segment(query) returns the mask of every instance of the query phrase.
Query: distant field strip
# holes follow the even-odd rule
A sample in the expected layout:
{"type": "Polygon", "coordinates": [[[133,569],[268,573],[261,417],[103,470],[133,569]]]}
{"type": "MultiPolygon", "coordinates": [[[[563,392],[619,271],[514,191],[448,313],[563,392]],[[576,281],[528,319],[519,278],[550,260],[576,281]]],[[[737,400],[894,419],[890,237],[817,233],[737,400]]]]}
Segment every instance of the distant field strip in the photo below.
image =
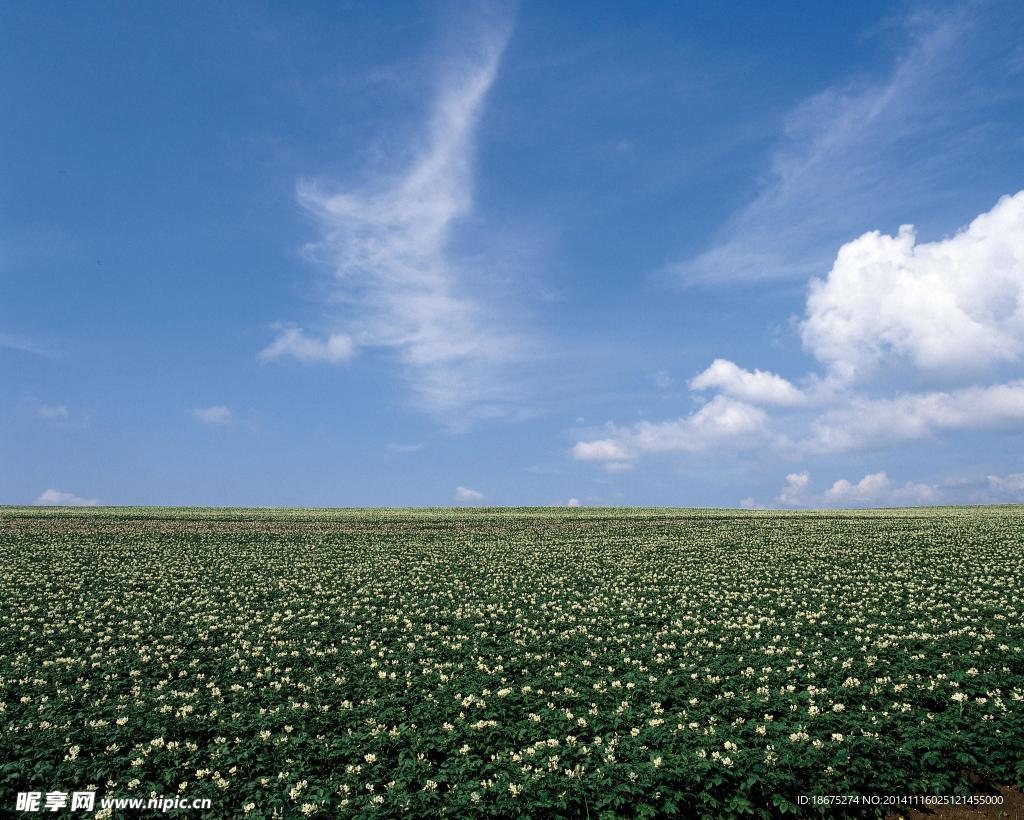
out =
{"type": "MultiPolygon", "coordinates": [[[[813,795],[969,795],[986,784],[1024,785],[1024,507],[789,513],[654,509],[284,510],[120,508],[54,509],[1,507],[0,517],[0,813],[13,812],[17,793],[96,790],[97,798],[172,795],[212,801],[206,816],[619,816],[831,814],[813,795]]],[[[893,811],[866,801],[844,810],[869,816],[893,811]]]]}

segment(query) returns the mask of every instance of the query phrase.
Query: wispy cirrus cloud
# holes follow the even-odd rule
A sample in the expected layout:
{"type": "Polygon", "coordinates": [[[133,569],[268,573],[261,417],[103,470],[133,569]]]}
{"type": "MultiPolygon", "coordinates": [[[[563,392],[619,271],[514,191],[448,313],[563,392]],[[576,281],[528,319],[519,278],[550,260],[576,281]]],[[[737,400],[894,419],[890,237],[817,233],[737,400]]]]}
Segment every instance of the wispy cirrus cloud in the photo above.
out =
{"type": "MultiPolygon", "coordinates": [[[[452,58],[438,85],[430,117],[418,141],[407,151],[414,159],[352,190],[321,180],[303,180],[297,189],[300,202],[315,218],[323,235],[309,250],[333,271],[333,296],[348,308],[343,332],[355,348],[378,348],[393,352],[418,405],[448,421],[503,414],[518,392],[508,368],[523,357],[529,344],[523,334],[513,329],[501,300],[488,298],[488,273],[465,265],[450,248],[454,228],[472,209],[476,131],[511,31],[510,21],[482,23],[469,39],[467,52],[452,58]]],[[[280,337],[263,354],[327,351],[339,335],[322,342],[309,340],[301,329],[293,328],[287,340],[280,337]]]]}
{"type": "Polygon", "coordinates": [[[414,453],[420,451],[424,446],[420,443],[388,443],[385,448],[386,452],[391,455],[401,455],[414,453]]]}
{"type": "Polygon", "coordinates": [[[19,335],[0,332],[0,349],[14,351],[20,353],[25,353],[42,357],[47,357],[51,355],[49,351],[34,341],[19,335]]]}
{"type": "Polygon", "coordinates": [[[786,117],[778,144],[770,156],[765,177],[749,201],[726,221],[710,244],[696,256],[669,268],[685,282],[705,282],[808,277],[826,268],[834,247],[861,232],[865,224],[884,224],[908,211],[920,212],[934,202],[937,188],[951,192],[964,182],[958,170],[988,148],[1005,146],[1006,140],[984,124],[986,107],[1009,94],[1019,96],[1022,92],[999,49],[999,23],[985,19],[985,4],[967,3],[955,13],[913,14],[896,27],[904,32],[908,43],[884,76],[858,78],[827,88],[796,106],[786,117]],[[975,42],[978,29],[986,30],[983,42],[975,42]]]}

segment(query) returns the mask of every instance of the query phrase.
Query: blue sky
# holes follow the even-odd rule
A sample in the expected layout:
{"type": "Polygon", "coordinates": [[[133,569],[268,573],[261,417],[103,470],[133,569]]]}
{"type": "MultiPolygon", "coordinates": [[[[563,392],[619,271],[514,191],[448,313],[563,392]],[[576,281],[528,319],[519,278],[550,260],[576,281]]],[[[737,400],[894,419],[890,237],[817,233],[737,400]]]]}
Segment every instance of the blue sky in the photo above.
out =
{"type": "Polygon", "coordinates": [[[1024,7],[1017,3],[758,3],[540,4],[332,3],[6,4],[1,12],[0,83],[8,114],[0,124],[0,502],[329,506],[480,504],[631,504],[795,507],[1024,501],[1024,193],[1024,7]]]}

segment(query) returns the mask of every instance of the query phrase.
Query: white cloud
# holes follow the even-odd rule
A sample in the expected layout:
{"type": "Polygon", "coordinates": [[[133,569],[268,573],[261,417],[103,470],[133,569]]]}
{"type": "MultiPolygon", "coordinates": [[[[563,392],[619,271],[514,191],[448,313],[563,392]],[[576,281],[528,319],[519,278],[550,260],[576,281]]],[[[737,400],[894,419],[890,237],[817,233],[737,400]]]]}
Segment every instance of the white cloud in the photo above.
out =
{"type": "Polygon", "coordinates": [[[233,416],[232,412],[227,406],[221,405],[214,405],[209,407],[199,408],[195,408],[192,412],[193,416],[199,421],[206,424],[217,425],[226,425],[232,422],[233,416]]]}
{"type": "Polygon", "coordinates": [[[277,361],[283,358],[292,358],[305,363],[321,362],[326,363],[339,363],[349,360],[354,354],[354,344],[349,336],[337,333],[328,335],[325,339],[318,339],[307,335],[300,327],[286,327],[279,330],[277,337],[258,354],[258,359],[263,362],[277,361]]]}
{"type": "Polygon", "coordinates": [[[580,500],[574,497],[566,501],[566,506],[571,507],[577,507],[581,506],[580,500]]]}
{"type": "Polygon", "coordinates": [[[896,237],[872,231],[841,247],[828,277],[812,281],[801,333],[805,347],[839,380],[858,381],[871,376],[881,367],[905,362],[929,376],[976,375],[1003,363],[1018,363],[1024,353],[1024,191],[1003,198],[988,212],[980,215],[953,237],[930,243],[916,243],[913,227],[904,226],[896,237]]]}
{"type": "Polygon", "coordinates": [[[42,357],[49,357],[51,354],[45,349],[33,341],[17,335],[0,332],[0,349],[4,349],[22,353],[26,353],[42,357]]]}
{"type": "Polygon", "coordinates": [[[773,373],[760,370],[748,371],[727,360],[718,358],[705,370],[690,381],[690,387],[694,390],[717,389],[724,393],[754,404],[793,406],[803,403],[805,398],[802,392],[786,379],[773,373]]]}
{"type": "Polygon", "coordinates": [[[999,495],[1005,497],[1024,498],[1024,473],[1017,473],[1004,476],[988,475],[987,479],[990,490],[999,495]]]}
{"type": "Polygon", "coordinates": [[[1007,67],[1013,28],[994,21],[996,6],[983,23],[978,3],[957,12],[915,16],[904,21],[908,45],[883,76],[863,76],[829,87],[795,107],[785,120],[779,143],[770,157],[763,186],[723,227],[717,240],[701,254],[672,268],[686,280],[759,279],[774,277],[808,277],[826,268],[832,248],[867,225],[887,223],[895,213],[928,209],[940,189],[948,195],[963,188],[962,168],[1009,137],[985,110],[993,99],[1020,99],[1019,77],[1007,67]]]}
{"type": "MultiPolygon", "coordinates": [[[[971,430],[1024,431],[1024,379],[984,384],[991,372],[1009,373],[1024,361],[1024,191],[1001,200],[954,236],[937,242],[917,244],[910,228],[892,238],[873,231],[841,247],[829,277],[812,282],[801,332],[805,347],[826,367],[824,374],[809,374],[806,392],[772,372],[747,370],[721,358],[689,382],[692,390],[714,389],[752,404],[773,405],[789,414],[770,418],[789,436],[761,437],[760,442],[800,455],[831,453],[884,447],[937,437],[940,433],[971,430]],[[927,385],[930,381],[975,378],[975,385],[884,395],[893,382],[927,385]],[[815,416],[805,412],[812,404],[826,408],[815,416]]],[[[627,436],[620,435],[581,447],[576,457],[602,460],[602,450],[619,449],[621,461],[637,455],[627,436]]]]}
{"type": "Polygon", "coordinates": [[[624,444],[613,439],[601,439],[603,440],[585,441],[579,442],[574,446],[572,451],[574,456],[577,460],[620,461],[630,458],[631,454],[624,444]]]}
{"type": "Polygon", "coordinates": [[[736,447],[767,436],[767,416],[761,409],[729,397],[718,395],[689,416],[672,421],[656,423],[642,421],[628,428],[619,428],[609,425],[613,435],[603,439],[578,442],[572,449],[573,456],[579,460],[623,462],[636,458],[642,454],[676,451],[698,451],[726,443],[736,447]]]}
{"type": "Polygon", "coordinates": [[[860,506],[865,505],[880,506],[915,505],[933,503],[937,500],[937,492],[934,487],[909,481],[901,486],[895,485],[885,472],[881,472],[865,475],[856,485],[845,479],[837,480],[824,495],[825,502],[832,505],[845,505],[860,506]]]}
{"type": "Polygon", "coordinates": [[[98,499],[88,499],[77,496],[71,493],[61,491],[54,489],[46,489],[36,500],[34,503],[41,506],[72,506],[77,507],[98,505],[98,499]]]}
{"type": "Polygon", "coordinates": [[[941,431],[970,430],[1024,430],[1024,380],[992,386],[963,388],[955,391],[902,395],[892,399],[849,398],[844,406],[832,409],[813,421],[810,437],[799,446],[810,452],[842,452],[928,438],[941,431]]]}
{"type": "Polygon", "coordinates": [[[41,418],[47,420],[66,420],[70,416],[68,407],[65,405],[52,405],[42,404],[37,409],[37,415],[41,418]]]}
{"type": "Polygon", "coordinates": [[[485,498],[484,494],[476,490],[460,485],[456,487],[454,495],[455,501],[466,502],[474,502],[483,500],[485,498]]]}
{"type": "Polygon", "coordinates": [[[419,443],[387,443],[386,447],[387,453],[396,455],[403,454],[408,454],[419,451],[424,446],[419,443]]]}
{"type": "Polygon", "coordinates": [[[939,497],[938,489],[934,486],[908,481],[902,485],[895,484],[884,471],[866,475],[855,483],[845,479],[836,480],[827,491],[819,495],[811,490],[811,479],[808,471],[787,474],[785,482],[776,499],[777,503],[784,506],[805,508],[839,506],[910,506],[936,503],[939,497]]]}
{"type": "MultiPolygon", "coordinates": [[[[756,435],[718,439],[717,444],[766,446],[794,457],[884,447],[961,431],[1024,431],[1024,191],[1005,197],[958,232],[941,240],[918,243],[912,227],[903,227],[894,237],[864,228],[898,224],[910,215],[926,226],[942,221],[947,204],[969,187],[977,194],[976,178],[962,173],[982,156],[1016,138],[1001,121],[987,116],[986,106],[1021,98],[1024,88],[1006,62],[1020,57],[1008,27],[1000,27],[996,10],[974,4],[952,14],[922,14],[904,21],[910,44],[884,76],[866,77],[825,90],[793,111],[762,188],[730,221],[707,251],[676,268],[689,281],[824,276],[811,282],[799,333],[804,347],[819,366],[795,382],[719,358],[689,382],[692,390],[717,391],[711,403],[724,398],[763,407],[756,435]],[[979,47],[989,38],[994,48],[979,47]]],[[[705,440],[683,419],[660,424],[644,422],[578,443],[573,453],[578,459],[628,466],[643,452],[696,450],[705,440]]],[[[878,477],[839,485],[835,497],[869,494],[878,477]]],[[[899,502],[926,491],[912,484],[889,488],[899,502]]],[[[815,500],[808,487],[786,486],[787,497],[815,500]]]]}
{"type": "Polygon", "coordinates": [[[353,309],[349,327],[358,345],[395,350],[420,406],[439,415],[499,415],[516,394],[516,384],[503,369],[525,355],[526,340],[508,328],[502,300],[487,300],[487,287],[493,283],[485,271],[471,271],[454,259],[449,247],[454,225],[472,209],[474,134],[508,39],[509,25],[486,30],[478,37],[473,55],[455,62],[439,88],[422,144],[411,149],[413,163],[359,190],[336,193],[323,184],[300,183],[299,200],[318,219],[324,238],[310,249],[334,270],[338,298],[353,309]]]}
{"type": "Polygon", "coordinates": [[[807,492],[811,477],[807,471],[792,473],[786,476],[785,484],[778,494],[777,502],[789,506],[810,506],[810,499],[807,492]]]}

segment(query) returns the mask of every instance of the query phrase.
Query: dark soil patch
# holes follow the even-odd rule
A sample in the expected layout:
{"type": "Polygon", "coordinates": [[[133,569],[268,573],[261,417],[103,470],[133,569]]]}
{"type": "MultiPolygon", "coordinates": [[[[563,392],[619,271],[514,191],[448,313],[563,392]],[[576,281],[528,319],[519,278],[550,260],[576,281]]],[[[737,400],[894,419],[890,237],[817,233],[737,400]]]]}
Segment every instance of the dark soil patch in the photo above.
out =
{"type": "Polygon", "coordinates": [[[997,787],[993,790],[1003,797],[1003,804],[971,805],[943,805],[925,809],[910,809],[903,815],[891,814],[888,820],[895,820],[900,816],[914,820],[984,820],[999,818],[1003,820],[1024,820],[1024,791],[1015,787],[997,787]]]}

